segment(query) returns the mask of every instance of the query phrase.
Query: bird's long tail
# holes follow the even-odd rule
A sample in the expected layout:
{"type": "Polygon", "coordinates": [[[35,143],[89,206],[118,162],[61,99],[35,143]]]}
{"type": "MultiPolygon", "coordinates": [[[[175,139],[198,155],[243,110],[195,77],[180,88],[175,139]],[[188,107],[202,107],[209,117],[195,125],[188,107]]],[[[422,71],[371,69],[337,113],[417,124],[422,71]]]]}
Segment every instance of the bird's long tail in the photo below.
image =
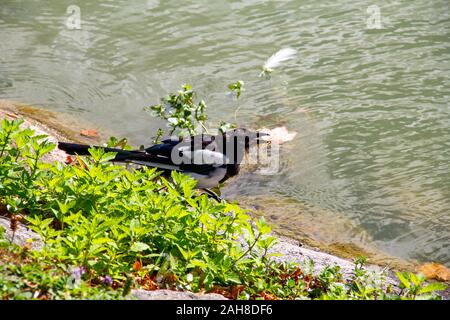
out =
{"type": "Polygon", "coordinates": [[[107,152],[113,152],[117,154],[113,160],[114,161],[156,161],[162,163],[166,162],[159,157],[156,156],[143,151],[135,150],[129,151],[115,148],[111,148],[100,146],[93,146],[82,144],[70,143],[62,142],[58,142],[58,148],[62,150],[71,155],[90,155],[89,148],[100,148],[107,152]]]}

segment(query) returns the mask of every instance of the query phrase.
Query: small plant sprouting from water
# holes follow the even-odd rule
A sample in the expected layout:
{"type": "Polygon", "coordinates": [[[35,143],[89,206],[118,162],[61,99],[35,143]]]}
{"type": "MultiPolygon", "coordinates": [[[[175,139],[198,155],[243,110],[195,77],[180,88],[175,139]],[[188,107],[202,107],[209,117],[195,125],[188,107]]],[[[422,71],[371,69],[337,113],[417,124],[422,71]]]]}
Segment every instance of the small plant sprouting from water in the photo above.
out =
{"type": "Polygon", "coordinates": [[[235,94],[236,98],[239,99],[241,95],[242,92],[245,91],[244,86],[244,82],[241,80],[240,80],[230,84],[229,83],[228,87],[231,91],[231,92],[235,94]]]}
{"type": "Polygon", "coordinates": [[[224,133],[232,129],[236,128],[236,125],[234,124],[223,121],[221,121],[219,125],[218,131],[221,133],[224,133]]]}
{"type": "Polygon", "coordinates": [[[158,117],[167,121],[170,128],[170,135],[176,134],[181,137],[188,135],[195,135],[198,128],[200,125],[206,133],[208,130],[205,125],[207,118],[206,110],[207,106],[204,100],[200,100],[197,104],[195,101],[195,92],[189,84],[184,84],[182,89],[175,94],[170,94],[166,97],[162,99],[160,104],[149,106],[144,109],[153,111],[158,117]]]}
{"type": "Polygon", "coordinates": [[[163,129],[159,128],[158,129],[155,136],[153,138],[152,143],[155,144],[161,143],[161,139],[164,134],[164,133],[163,129]]]}
{"type": "MultiPolygon", "coordinates": [[[[155,116],[167,121],[167,124],[170,129],[169,134],[181,137],[198,134],[203,131],[209,133],[206,123],[208,117],[206,112],[207,106],[204,100],[196,101],[196,93],[189,84],[185,84],[177,93],[173,93],[162,99],[160,104],[149,106],[144,109],[153,112],[155,116]]],[[[221,121],[217,130],[223,132],[236,127],[235,125],[224,121],[221,121]]],[[[238,81],[233,89],[238,97],[243,89],[243,81],[238,81]]],[[[160,139],[164,134],[164,130],[159,128],[153,140],[154,143],[158,143],[160,139]]]]}
{"type": "Polygon", "coordinates": [[[244,84],[245,83],[241,80],[240,80],[230,84],[229,83],[228,87],[231,91],[236,97],[236,108],[234,114],[234,120],[237,121],[237,114],[240,108],[239,99],[241,95],[242,92],[245,91],[244,84]]]}

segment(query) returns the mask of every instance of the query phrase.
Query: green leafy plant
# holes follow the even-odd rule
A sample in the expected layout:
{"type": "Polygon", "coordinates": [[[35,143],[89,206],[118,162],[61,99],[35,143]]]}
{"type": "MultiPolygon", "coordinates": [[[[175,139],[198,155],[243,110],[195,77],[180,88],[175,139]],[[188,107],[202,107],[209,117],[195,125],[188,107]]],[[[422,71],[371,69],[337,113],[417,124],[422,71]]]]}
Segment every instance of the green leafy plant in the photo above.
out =
{"type": "MultiPolygon", "coordinates": [[[[208,133],[215,130],[209,130],[206,124],[208,118],[206,112],[207,106],[204,100],[196,101],[196,93],[189,84],[185,84],[179,92],[171,94],[162,99],[160,104],[149,106],[144,109],[150,111],[156,116],[167,121],[167,124],[170,129],[169,134],[181,137],[190,136],[204,132],[208,133]]],[[[217,130],[222,133],[237,126],[237,125],[221,121],[217,130]]],[[[242,90],[243,82],[239,80],[232,89],[236,94],[239,97],[242,90]]],[[[164,134],[164,130],[160,128],[153,140],[153,143],[158,143],[160,139],[164,134]]]]}
{"type": "Polygon", "coordinates": [[[239,99],[242,92],[245,91],[244,86],[244,82],[241,80],[240,80],[230,84],[229,83],[228,87],[235,95],[237,99],[239,99]]]}
{"type": "Polygon", "coordinates": [[[196,103],[195,100],[195,93],[189,84],[182,85],[182,90],[178,91],[177,94],[170,94],[166,97],[162,99],[160,104],[154,105],[145,108],[147,110],[151,110],[160,118],[167,120],[168,124],[171,129],[170,134],[176,134],[180,136],[191,135],[195,134],[198,126],[201,126],[207,133],[208,131],[205,125],[205,121],[207,120],[206,110],[207,106],[203,99],[196,103]]]}
{"type": "Polygon", "coordinates": [[[231,91],[236,97],[236,108],[234,114],[234,119],[236,122],[237,118],[237,115],[240,108],[239,99],[241,95],[241,92],[245,91],[244,86],[244,82],[240,80],[230,84],[229,83],[228,87],[231,91]]]}
{"type": "Polygon", "coordinates": [[[400,280],[400,287],[402,290],[402,299],[432,299],[433,297],[430,293],[441,290],[445,290],[447,286],[445,284],[436,282],[434,283],[425,284],[425,278],[422,273],[417,275],[410,272],[397,272],[396,274],[398,279],[400,280]]]}

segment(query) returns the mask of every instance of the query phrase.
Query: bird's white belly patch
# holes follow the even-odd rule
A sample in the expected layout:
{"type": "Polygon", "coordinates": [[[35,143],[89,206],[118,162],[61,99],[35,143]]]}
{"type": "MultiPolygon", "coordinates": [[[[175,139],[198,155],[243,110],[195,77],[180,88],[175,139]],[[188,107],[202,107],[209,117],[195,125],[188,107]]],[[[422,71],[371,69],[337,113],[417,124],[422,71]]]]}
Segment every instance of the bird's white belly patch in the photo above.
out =
{"type": "MultiPolygon", "coordinates": [[[[217,186],[221,180],[225,177],[227,170],[226,168],[222,168],[218,167],[211,171],[209,175],[205,175],[197,173],[185,171],[183,172],[198,181],[197,188],[212,188],[217,186]]],[[[175,165],[171,165],[156,163],[140,161],[129,161],[132,163],[137,164],[169,170],[179,170],[179,167],[175,165]]]]}
{"type": "Polygon", "coordinates": [[[217,168],[208,175],[204,175],[196,173],[190,172],[186,172],[186,175],[187,174],[193,178],[198,181],[197,187],[200,188],[211,188],[216,187],[219,183],[225,176],[227,171],[226,168],[217,168]]]}
{"type": "Polygon", "coordinates": [[[175,165],[170,165],[166,164],[156,163],[144,161],[138,161],[132,160],[134,161],[128,161],[131,163],[152,167],[169,170],[179,170],[179,167],[175,165]]]}

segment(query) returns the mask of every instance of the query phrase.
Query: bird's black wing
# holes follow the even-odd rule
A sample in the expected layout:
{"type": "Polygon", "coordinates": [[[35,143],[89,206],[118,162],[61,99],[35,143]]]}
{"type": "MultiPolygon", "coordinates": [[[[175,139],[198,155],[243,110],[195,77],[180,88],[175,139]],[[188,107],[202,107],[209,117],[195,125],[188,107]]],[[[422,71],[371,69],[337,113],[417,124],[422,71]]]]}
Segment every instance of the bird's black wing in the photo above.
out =
{"type": "Polygon", "coordinates": [[[68,154],[73,155],[90,155],[89,148],[98,148],[102,149],[106,152],[112,152],[116,153],[116,158],[113,160],[120,160],[129,157],[137,156],[141,156],[146,153],[138,150],[131,151],[114,148],[110,148],[101,146],[93,146],[84,144],[68,143],[62,142],[58,142],[58,148],[64,151],[68,154]]]}
{"type": "Polygon", "coordinates": [[[179,142],[181,141],[171,140],[166,140],[162,142],[163,143],[153,145],[145,149],[145,152],[149,154],[156,155],[157,155],[170,158],[174,147],[181,143],[179,142]]]}
{"type": "Polygon", "coordinates": [[[216,167],[216,166],[208,164],[200,164],[202,165],[196,164],[184,164],[184,163],[180,165],[180,171],[189,172],[195,173],[203,175],[209,175],[216,167]]]}

